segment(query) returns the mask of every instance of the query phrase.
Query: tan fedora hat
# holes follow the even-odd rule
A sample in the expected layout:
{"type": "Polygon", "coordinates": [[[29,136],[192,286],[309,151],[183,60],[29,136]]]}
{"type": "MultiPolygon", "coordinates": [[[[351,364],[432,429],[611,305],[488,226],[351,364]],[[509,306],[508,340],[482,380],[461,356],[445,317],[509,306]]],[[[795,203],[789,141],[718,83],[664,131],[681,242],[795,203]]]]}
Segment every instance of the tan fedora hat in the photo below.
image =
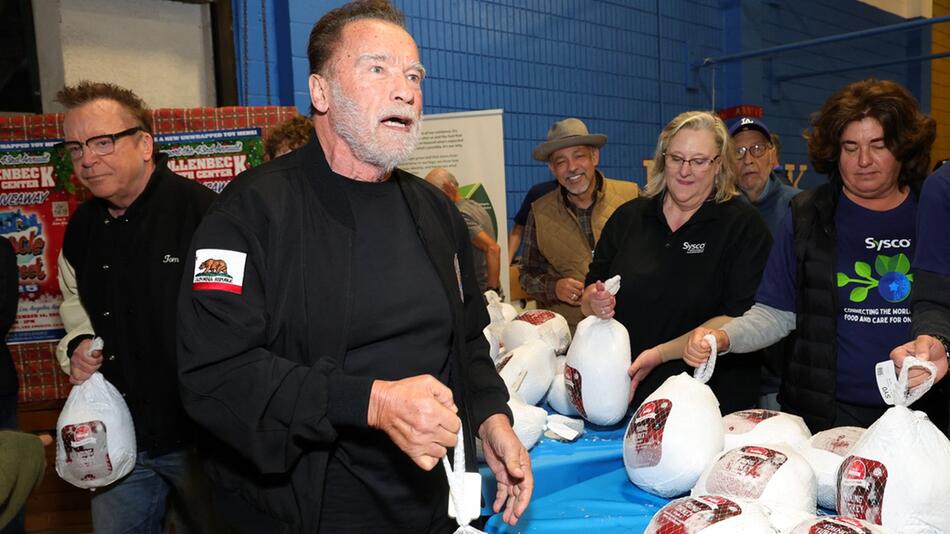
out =
{"type": "Polygon", "coordinates": [[[535,160],[547,162],[551,153],[565,147],[585,145],[599,148],[607,142],[607,136],[602,134],[590,134],[586,125],[578,118],[568,118],[561,121],[555,122],[549,129],[546,142],[539,145],[532,150],[532,156],[535,160]]]}

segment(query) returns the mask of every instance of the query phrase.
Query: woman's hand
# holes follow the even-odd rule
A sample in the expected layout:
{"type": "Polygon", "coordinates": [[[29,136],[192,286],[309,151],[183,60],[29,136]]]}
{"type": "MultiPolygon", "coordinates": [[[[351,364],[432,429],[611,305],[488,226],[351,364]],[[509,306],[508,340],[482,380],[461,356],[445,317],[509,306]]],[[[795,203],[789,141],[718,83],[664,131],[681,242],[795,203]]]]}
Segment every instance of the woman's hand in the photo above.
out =
{"type": "Polygon", "coordinates": [[[708,341],[704,339],[705,336],[711,334],[715,336],[717,341],[717,352],[721,353],[726,352],[729,348],[729,339],[727,334],[722,330],[717,330],[700,327],[693,330],[690,335],[688,343],[684,352],[684,361],[689,365],[694,368],[698,367],[707,361],[711,353],[711,347],[708,341]]]}
{"type": "Polygon", "coordinates": [[[656,347],[642,351],[637,357],[628,369],[628,374],[631,378],[631,382],[628,399],[628,403],[632,401],[636,390],[638,386],[649,374],[656,367],[663,363],[661,355],[658,349],[656,347]]]}
{"type": "Polygon", "coordinates": [[[598,281],[585,288],[581,301],[581,306],[582,312],[586,315],[595,315],[602,319],[609,319],[613,317],[615,312],[616,298],[606,288],[602,281],[598,281]]]}

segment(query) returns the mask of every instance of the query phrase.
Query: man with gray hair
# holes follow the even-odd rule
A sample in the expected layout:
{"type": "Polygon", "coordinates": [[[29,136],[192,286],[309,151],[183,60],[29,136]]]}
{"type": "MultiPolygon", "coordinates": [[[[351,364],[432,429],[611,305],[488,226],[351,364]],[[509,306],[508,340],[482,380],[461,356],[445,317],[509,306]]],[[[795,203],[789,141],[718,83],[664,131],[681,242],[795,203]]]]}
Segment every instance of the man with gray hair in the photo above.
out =
{"type": "Polygon", "coordinates": [[[443,168],[435,168],[427,174],[426,181],[436,186],[455,204],[462,216],[467,226],[473,247],[473,254],[477,280],[481,291],[492,290],[500,294],[500,267],[501,249],[493,236],[494,228],[489,214],[480,204],[470,199],[463,198],[460,194],[458,181],[452,173],[443,168]]]}
{"type": "Polygon", "coordinates": [[[456,528],[449,516],[449,480],[439,463],[463,436],[466,470],[476,471],[475,438],[480,436],[486,461],[499,482],[493,508],[513,525],[528,505],[533,485],[529,455],[513,431],[506,387],[496,371],[482,330],[490,321],[475,279],[468,231],[458,211],[435,187],[395,167],[415,150],[421,125],[423,69],[415,41],[405,29],[402,14],[386,0],[367,0],[348,3],[325,14],[312,29],[308,46],[309,86],[315,135],[306,146],[239,175],[225,190],[194,236],[180,295],[178,362],[183,403],[191,416],[219,441],[219,450],[209,464],[217,504],[237,532],[329,532],[446,533],[456,528]]]}

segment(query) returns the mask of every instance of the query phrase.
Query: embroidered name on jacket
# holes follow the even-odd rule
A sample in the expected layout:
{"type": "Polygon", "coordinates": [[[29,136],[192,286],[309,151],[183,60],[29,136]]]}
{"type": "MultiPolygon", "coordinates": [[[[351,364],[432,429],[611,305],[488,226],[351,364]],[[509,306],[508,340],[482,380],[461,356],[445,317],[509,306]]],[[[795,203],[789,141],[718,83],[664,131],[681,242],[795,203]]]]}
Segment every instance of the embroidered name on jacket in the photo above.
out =
{"type": "Polygon", "coordinates": [[[212,290],[223,291],[242,295],[244,270],[246,259],[246,253],[236,251],[220,249],[200,249],[196,251],[195,267],[192,290],[212,290]]]}
{"type": "Polygon", "coordinates": [[[706,245],[706,243],[698,243],[692,244],[688,242],[684,242],[682,248],[687,254],[699,254],[703,253],[706,245]]]}

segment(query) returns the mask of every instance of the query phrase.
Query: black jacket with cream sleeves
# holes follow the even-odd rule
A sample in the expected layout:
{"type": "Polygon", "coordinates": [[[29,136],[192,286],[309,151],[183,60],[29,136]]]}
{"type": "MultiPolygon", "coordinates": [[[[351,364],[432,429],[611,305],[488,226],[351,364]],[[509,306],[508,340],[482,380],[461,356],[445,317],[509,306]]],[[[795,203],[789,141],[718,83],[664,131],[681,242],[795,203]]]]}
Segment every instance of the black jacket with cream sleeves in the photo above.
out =
{"type": "MultiPolygon", "coordinates": [[[[298,532],[317,532],[327,463],[336,438],[335,424],[365,426],[371,382],[344,374],[342,362],[353,303],[352,280],[355,226],[347,195],[337,180],[327,179],[332,172],[315,136],[306,147],[242,174],[225,189],[195,235],[186,268],[199,274],[183,279],[180,297],[179,334],[179,368],[183,401],[188,413],[218,441],[208,472],[217,490],[227,492],[234,513],[252,513],[271,522],[268,528],[298,532]],[[200,289],[201,269],[196,269],[196,251],[212,249],[244,263],[241,286],[225,291],[200,289]]],[[[475,278],[467,229],[458,211],[440,191],[420,179],[397,169],[390,179],[397,181],[445,294],[433,295],[450,301],[452,329],[450,383],[466,435],[466,454],[474,450],[474,438],[481,423],[492,414],[507,413],[507,390],[495,370],[482,330],[488,323],[488,315],[475,278]]],[[[477,464],[471,454],[466,462],[471,471],[477,464]]]]}

